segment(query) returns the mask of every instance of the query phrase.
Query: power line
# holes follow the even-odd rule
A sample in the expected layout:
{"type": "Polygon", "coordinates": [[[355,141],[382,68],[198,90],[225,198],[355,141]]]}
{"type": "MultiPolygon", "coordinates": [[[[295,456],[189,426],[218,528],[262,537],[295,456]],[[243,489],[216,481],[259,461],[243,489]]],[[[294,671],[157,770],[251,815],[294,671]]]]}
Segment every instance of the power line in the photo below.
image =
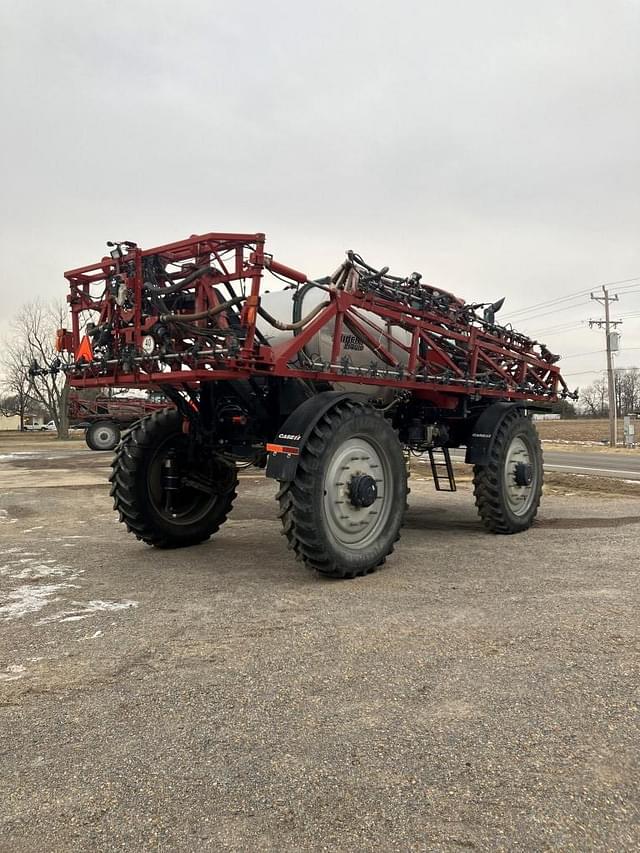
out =
{"type": "Polygon", "coordinates": [[[583,306],[589,304],[589,300],[581,299],[581,301],[573,305],[559,306],[554,307],[547,311],[541,313],[537,313],[530,316],[516,318],[515,322],[518,324],[528,323],[539,318],[556,314],[560,310],[572,310],[583,306]]]}
{"type": "Polygon", "coordinates": [[[583,352],[581,353],[577,353],[564,356],[561,356],[561,361],[565,361],[567,359],[577,357],[585,356],[595,354],[599,354],[607,350],[601,349],[600,350],[583,352]]]}
{"type": "MultiPolygon", "coordinates": [[[[562,372],[563,377],[571,377],[590,374],[591,375],[598,374],[605,375],[607,371],[603,369],[595,369],[593,370],[586,370],[575,372],[570,372],[568,373],[564,371],[562,372]]],[[[616,367],[615,370],[616,372],[636,370],[640,369],[638,366],[631,365],[633,366],[620,367],[616,367]]]]}
{"type": "MultiPolygon", "coordinates": [[[[545,308],[549,306],[572,300],[591,293],[593,288],[583,290],[574,292],[565,296],[542,301],[511,312],[511,316],[515,316],[528,313],[538,308],[545,308]]],[[[628,279],[606,282],[601,286],[606,287],[613,287],[617,285],[628,285],[626,286],[616,287],[616,292],[629,291],[629,288],[635,287],[636,283],[640,282],[640,276],[636,276],[628,279]]]]}
{"type": "Polygon", "coordinates": [[[563,371],[563,377],[571,377],[590,374],[600,374],[605,375],[606,371],[601,369],[599,370],[588,370],[569,373],[563,371]]]}
{"type": "Polygon", "coordinates": [[[640,276],[634,277],[622,280],[607,282],[603,283],[600,287],[612,287],[619,284],[623,285],[630,282],[635,282],[640,281],[640,276]]]}
{"type": "Polygon", "coordinates": [[[545,308],[555,304],[580,298],[590,294],[591,290],[587,289],[566,296],[543,301],[511,312],[511,315],[515,315],[526,314],[536,310],[538,308],[545,308]]]}
{"type": "Polygon", "coordinates": [[[577,322],[567,322],[535,331],[535,335],[545,335],[549,333],[556,333],[570,330],[570,329],[583,327],[586,321],[582,320],[577,322]]]}

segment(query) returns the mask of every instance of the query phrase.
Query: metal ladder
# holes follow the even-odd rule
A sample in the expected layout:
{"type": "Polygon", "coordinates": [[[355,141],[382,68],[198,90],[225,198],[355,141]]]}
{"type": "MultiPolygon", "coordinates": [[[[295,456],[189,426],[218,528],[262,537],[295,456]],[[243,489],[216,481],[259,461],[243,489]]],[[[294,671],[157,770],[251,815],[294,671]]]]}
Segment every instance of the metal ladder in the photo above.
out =
{"type": "Polygon", "coordinates": [[[436,491],[442,491],[455,492],[457,488],[449,450],[447,446],[428,449],[429,459],[434,483],[436,491]]]}

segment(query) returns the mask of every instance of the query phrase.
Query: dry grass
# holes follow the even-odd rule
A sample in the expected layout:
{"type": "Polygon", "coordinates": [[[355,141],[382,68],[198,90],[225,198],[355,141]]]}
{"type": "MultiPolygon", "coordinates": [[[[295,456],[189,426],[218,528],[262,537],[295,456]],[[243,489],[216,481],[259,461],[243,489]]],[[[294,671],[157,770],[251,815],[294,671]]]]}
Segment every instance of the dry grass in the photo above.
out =
{"type": "MultiPolygon", "coordinates": [[[[566,441],[577,442],[586,441],[601,442],[608,441],[609,433],[609,422],[604,419],[573,419],[569,420],[560,420],[536,421],[536,427],[542,440],[559,442],[566,441]]],[[[619,419],[617,437],[621,445],[623,441],[623,421],[619,419]]],[[[640,421],[637,427],[640,428],[640,421]]]]}
{"type": "Polygon", "coordinates": [[[618,498],[622,496],[640,499],[640,481],[630,481],[618,478],[595,477],[590,475],[577,475],[558,472],[545,472],[544,494],[559,495],[567,496],[586,493],[608,498],[618,498]]]}

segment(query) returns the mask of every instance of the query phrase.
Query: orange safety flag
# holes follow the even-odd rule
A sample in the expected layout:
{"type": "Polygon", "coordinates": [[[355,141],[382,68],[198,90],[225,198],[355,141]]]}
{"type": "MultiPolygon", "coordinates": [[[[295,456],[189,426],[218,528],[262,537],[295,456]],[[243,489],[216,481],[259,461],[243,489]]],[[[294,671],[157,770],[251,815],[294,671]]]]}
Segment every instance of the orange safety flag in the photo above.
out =
{"type": "Polygon", "coordinates": [[[76,353],[76,361],[83,359],[88,362],[93,361],[93,357],[94,359],[91,343],[88,336],[85,335],[82,340],[78,349],[76,353]]]}

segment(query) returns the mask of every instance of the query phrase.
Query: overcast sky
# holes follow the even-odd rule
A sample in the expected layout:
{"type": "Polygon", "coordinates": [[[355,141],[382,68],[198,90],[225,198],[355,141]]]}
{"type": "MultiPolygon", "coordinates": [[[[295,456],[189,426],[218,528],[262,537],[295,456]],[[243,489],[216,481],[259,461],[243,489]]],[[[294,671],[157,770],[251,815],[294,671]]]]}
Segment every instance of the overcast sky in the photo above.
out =
{"type": "Polygon", "coordinates": [[[419,269],[427,280],[470,300],[508,298],[502,316],[568,356],[565,367],[571,385],[587,384],[604,364],[602,349],[605,335],[577,324],[602,312],[587,296],[518,315],[517,309],[617,280],[639,279],[624,286],[614,317],[626,314],[619,365],[640,364],[640,0],[439,0],[363,0],[198,2],[69,0],[0,0],[0,112],[2,123],[0,334],[21,303],[38,295],[49,300],[65,292],[63,270],[99,259],[107,239],[131,239],[146,247],[210,230],[266,231],[269,251],[314,277],[334,270],[348,247],[401,275],[419,269]]]}

